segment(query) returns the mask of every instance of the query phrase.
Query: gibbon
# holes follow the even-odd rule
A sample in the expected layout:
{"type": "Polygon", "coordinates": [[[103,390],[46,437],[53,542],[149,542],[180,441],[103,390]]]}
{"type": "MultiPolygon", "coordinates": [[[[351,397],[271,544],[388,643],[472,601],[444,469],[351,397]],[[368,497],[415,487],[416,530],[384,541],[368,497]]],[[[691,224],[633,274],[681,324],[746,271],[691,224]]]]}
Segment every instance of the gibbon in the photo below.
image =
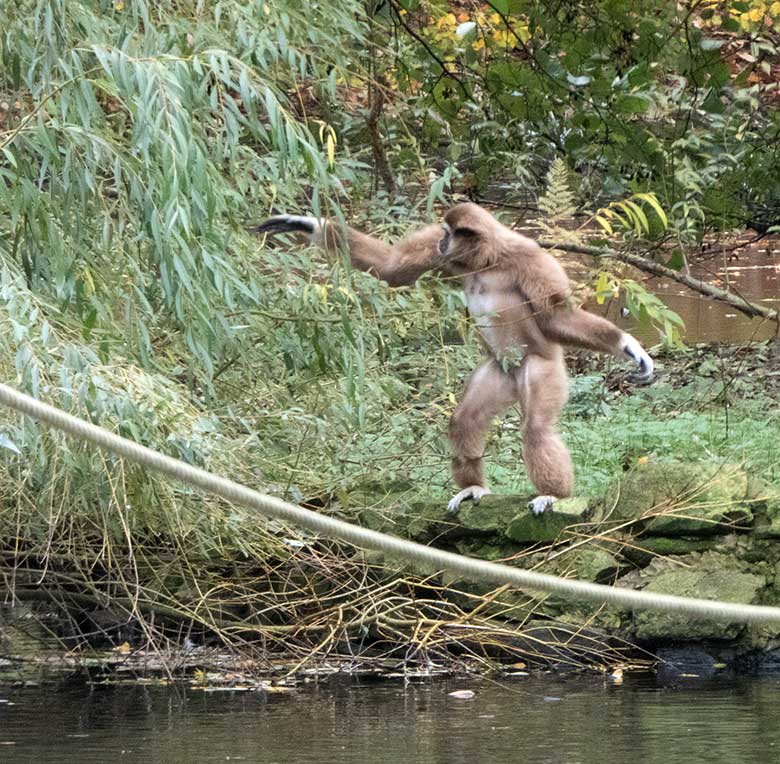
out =
{"type": "Polygon", "coordinates": [[[504,226],[482,207],[472,203],[460,203],[448,210],[443,225],[429,225],[392,246],[351,228],[305,216],[276,215],[254,229],[259,233],[299,232],[331,254],[347,248],[354,267],[370,273],[393,286],[411,285],[424,273],[431,270],[462,278],[469,311],[491,355],[470,377],[449,424],[454,480],[461,489],[449,501],[448,510],[455,513],[465,499],[477,501],[490,492],[483,474],[483,451],[490,420],[518,402],[523,416],[522,452],[527,474],[539,495],[528,504],[534,514],[542,513],[558,499],[572,495],[574,475],[570,454],[555,429],[569,394],[563,346],[581,347],[632,360],[639,367],[631,381],[644,384],[651,382],[654,367],[652,359],[635,338],[604,319],[572,305],[569,279],[557,260],[534,241],[504,226]]]}

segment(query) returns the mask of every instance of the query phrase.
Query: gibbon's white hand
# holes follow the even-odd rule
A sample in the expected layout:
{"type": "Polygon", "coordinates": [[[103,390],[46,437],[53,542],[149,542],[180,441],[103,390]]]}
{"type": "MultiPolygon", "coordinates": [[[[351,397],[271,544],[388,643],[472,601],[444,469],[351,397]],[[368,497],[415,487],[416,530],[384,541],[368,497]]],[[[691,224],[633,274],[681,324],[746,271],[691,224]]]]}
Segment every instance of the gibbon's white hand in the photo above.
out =
{"type": "Polygon", "coordinates": [[[639,371],[629,376],[630,381],[637,384],[648,384],[652,380],[654,371],[654,363],[651,357],[634,337],[629,334],[623,334],[623,353],[635,362],[639,366],[639,371]]]}

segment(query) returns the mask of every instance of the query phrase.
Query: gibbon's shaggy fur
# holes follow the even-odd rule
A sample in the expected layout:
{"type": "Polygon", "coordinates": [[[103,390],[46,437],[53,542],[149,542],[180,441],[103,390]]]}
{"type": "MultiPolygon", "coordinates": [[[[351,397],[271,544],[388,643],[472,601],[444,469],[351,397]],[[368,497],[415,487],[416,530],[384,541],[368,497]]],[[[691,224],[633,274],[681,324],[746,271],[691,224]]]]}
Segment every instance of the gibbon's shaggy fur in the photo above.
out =
{"type": "Polygon", "coordinates": [[[490,420],[518,402],[523,415],[523,457],[529,478],[540,495],[528,504],[535,514],[541,513],[558,499],[572,495],[574,471],[569,453],[555,429],[569,394],[562,346],[581,347],[633,360],[639,368],[632,381],[648,384],[653,376],[653,361],[637,341],[610,322],[571,305],[569,280],[558,260],[532,240],[509,229],[476,204],[462,202],[446,212],[444,225],[429,225],[392,246],[357,231],[311,217],[278,214],[255,228],[258,233],[300,232],[330,253],[347,248],[354,266],[396,286],[413,284],[426,271],[436,270],[447,275],[462,277],[469,310],[492,356],[474,371],[450,422],[453,476],[461,490],[449,501],[449,510],[455,512],[464,499],[478,500],[489,492],[483,475],[483,451],[490,420]]]}

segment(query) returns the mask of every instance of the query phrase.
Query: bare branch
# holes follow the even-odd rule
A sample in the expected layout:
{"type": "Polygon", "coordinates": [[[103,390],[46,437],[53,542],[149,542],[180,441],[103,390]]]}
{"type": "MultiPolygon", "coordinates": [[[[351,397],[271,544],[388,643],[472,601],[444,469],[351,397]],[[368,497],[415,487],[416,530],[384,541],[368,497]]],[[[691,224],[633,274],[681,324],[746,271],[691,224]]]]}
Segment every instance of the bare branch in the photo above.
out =
{"type": "Polygon", "coordinates": [[[712,299],[728,304],[749,317],[760,317],[780,324],[780,314],[777,310],[749,301],[742,297],[704,281],[664,266],[638,254],[610,249],[550,241],[541,241],[540,245],[549,249],[558,249],[570,252],[589,255],[598,259],[608,257],[631,265],[646,273],[670,279],[712,299]]]}

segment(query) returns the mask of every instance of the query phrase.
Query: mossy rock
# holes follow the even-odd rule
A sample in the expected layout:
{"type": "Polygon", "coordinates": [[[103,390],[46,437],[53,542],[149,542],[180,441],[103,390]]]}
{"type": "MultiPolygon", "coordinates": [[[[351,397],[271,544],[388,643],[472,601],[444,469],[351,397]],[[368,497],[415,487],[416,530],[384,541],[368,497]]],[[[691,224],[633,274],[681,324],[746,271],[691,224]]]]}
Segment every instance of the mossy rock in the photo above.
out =
{"type": "Polygon", "coordinates": [[[654,559],[660,557],[687,555],[696,552],[703,552],[717,549],[721,544],[721,539],[717,537],[698,538],[680,537],[646,536],[632,542],[632,546],[627,546],[622,549],[622,554],[631,562],[640,567],[644,567],[654,559]]]}
{"type": "Polygon", "coordinates": [[[580,580],[602,583],[612,579],[621,567],[616,557],[607,551],[592,544],[588,544],[562,557],[556,571],[558,574],[566,572],[580,580]]]}
{"type": "MultiPolygon", "coordinates": [[[[747,571],[743,565],[732,557],[714,552],[707,552],[702,554],[679,558],[656,559],[639,574],[639,581],[649,581],[644,591],[745,604],[752,604],[766,584],[766,578],[747,571]]],[[[745,627],[740,624],[698,619],[682,614],[647,611],[637,611],[633,617],[637,639],[650,641],[663,640],[679,640],[692,641],[708,639],[735,639],[745,627]]]]}
{"type": "Polygon", "coordinates": [[[523,545],[529,545],[537,543],[549,543],[560,540],[565,536],[564,530],[573,525],[582,524],[585,520],[585,515],[587,511],[587,500],[578,497],[558,501],[553,510],[548,510],[539,515],[534,515],[526,508],[512,519],[505,531],[505,535],[514,542],[523,545]]]}
{"type": "Polygon", "coordinates": [[[412,504],[403,504],[381,509],[370,507],[361,510],[358,514],[361,525],[377,531],[415,540],[426,544],[436,539],[441,539],[455,533],[459,526],[456,519],[446,511],[446,503],[432,505],[427,503],[416,502],[412,504]]]}
{"type": "Polygon", "coordinates": [[[481,499],[479,503],[469,502],[463,503],[454,517],[455,521],[466,531],[466,535],[483,534],[502,534],[516,515],[523,510],[527,511],[528,497],[511,495],[505,496],[490,494],[481,499]]]}
{"type": "Polygon", "coordinates": [[[519,551],[519,547],[506,541],[505,539],[501,540],[479,538],[475,539],[471,538],[464,538],[455,541],[454,546],[457,552],[465,556],[490,561],[505,561],[514,555],[519,551]]]}
{"type": "Polygon", "coordinates": [[[697,537],[718,535],[749,527],[753,517],[747,474],[736,465],[719,465],[707,463],[651,463],[637,466],[608,489],[602,506],[611,508],[610,519],[619,520],[643,519],[642,524],[650,536],[690,536],[697,537]]]}
{"type": "Polygon", "coordinates": [[[774,486],[767,485],[763,481],[753,479],[750,483],[750,497],[756,520],[754,533],[758,538],[771,539],[780,539],[780,489],[774,486]]]}

